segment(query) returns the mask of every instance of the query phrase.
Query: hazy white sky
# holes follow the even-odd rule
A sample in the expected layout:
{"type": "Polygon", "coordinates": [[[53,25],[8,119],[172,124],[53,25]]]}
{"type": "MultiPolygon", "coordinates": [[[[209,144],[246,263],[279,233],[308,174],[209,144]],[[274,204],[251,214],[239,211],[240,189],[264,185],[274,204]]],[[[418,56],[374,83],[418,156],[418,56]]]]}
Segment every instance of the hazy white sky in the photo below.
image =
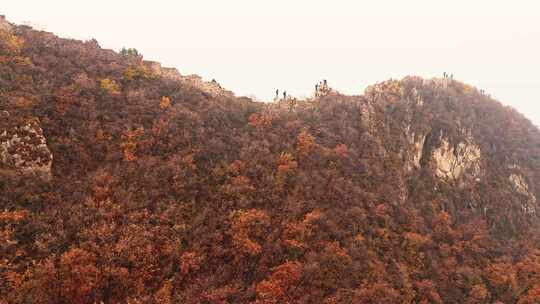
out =
{"type": "Polygon", "coordinates": [[[330,85],[343,93],[360,95],[366,86],[383,80],[411,75],[426,77],[440,76],[444,72],[453,73],[456,78],[484,89],[505,104],[515,107],[540,126],[540,1],[536,0],[447,0],[367,0],[361,1],[331,0],[275,0],[271,1],[243,0],[150,1],[104,0],[83,1],[73,0],[4,0],[0,10],[10,21],[18,23],[29,22],[61,36],[79,39],[97,38],[102,47],[118,50],[124,46],[137,48],[146,59],[160,61],[163,65],[177,67],[182,74],[198,74],[208,80],[214,78],[238,95],[253,95],[262,100],[270,100],[277,87],[299,97],[311,95],[316,81],[327,78],[330,85]]]}

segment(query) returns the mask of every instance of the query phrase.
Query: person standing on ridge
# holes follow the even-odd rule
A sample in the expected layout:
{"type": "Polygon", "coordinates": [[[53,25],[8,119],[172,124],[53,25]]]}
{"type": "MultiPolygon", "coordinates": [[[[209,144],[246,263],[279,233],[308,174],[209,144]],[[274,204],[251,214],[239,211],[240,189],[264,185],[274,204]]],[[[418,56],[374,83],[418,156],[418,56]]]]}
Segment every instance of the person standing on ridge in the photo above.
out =
{"type": "Polygon", "coordinates": [[[319,85],[317,83],[315,86],[315,97],[319,97],[318,96],[319,85]]]}
{"type": "Polygon", "coordinates": [[[287,93],[285,90],[283,93],[283,99],[286,100],[287,93]]]}
{"type": "Polygon", "coordinates": [[[276,94],[275,99],[277,100],[279,97],[279,89],[276,89],[276,94]]]}

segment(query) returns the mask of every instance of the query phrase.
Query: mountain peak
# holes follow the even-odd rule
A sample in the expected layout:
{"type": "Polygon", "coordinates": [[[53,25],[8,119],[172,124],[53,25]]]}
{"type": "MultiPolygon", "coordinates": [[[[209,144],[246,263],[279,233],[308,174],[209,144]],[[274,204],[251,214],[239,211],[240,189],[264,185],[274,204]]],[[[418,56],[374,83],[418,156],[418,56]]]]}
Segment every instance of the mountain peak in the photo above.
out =
{"type": "Polygon", "coordinates": [[[324,81],[317,85],[315,97],[303,101],[287,95],[270,104],[236,96],[219,85],[142,58],[135,49],[103,50],[95,40],[83,42],[11,24],[0,18],[0,251],[0,303],[461,303],[538,303],[540,269],[538,199],[540,192],[540,131],[519,113],[498,103],[482,91],[449,77],[426,79],[415,76],[385,81],[369,86],[361,96],[341,95],[324,81]]]}

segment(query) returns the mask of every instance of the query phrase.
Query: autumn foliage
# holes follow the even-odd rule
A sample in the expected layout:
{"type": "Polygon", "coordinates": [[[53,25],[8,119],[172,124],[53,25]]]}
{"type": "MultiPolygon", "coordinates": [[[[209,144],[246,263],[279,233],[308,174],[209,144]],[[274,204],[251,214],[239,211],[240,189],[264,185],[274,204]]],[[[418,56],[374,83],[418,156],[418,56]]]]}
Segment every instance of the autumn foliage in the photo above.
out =
{"type": "Polygon", "coordinates": [[[517,193],[507,177],[512,173],[521,175],[535,198],[540,190],[540,132],[526,118],[473,88],[457,81],[425,80],[414,76],[373,85],[363,96],[329,95],[296,103],[293,110],[278,104],[259,103],[244,97],[214,96],[155,69],[134,48],[117,52],[100,48],[96,42],[64,39],[23,26],[0,27],[0,145],[4,144],[3,132],[38,117],[48,147],[54,156],[50,181],[14,170],[0,161],[0,304],[9,303],[257,303],[540,303],[540,233],[536,206],[527,195],[517,193]],[[430,157],[442,134],[455,146],[464,139],[462,129],[468,129],[482,151],[481,176],[462,183],[437,178],[430,157]],[[414,156],[410,148],[421,133],[426,135],[417,165],[406,166],[414,156]]]}

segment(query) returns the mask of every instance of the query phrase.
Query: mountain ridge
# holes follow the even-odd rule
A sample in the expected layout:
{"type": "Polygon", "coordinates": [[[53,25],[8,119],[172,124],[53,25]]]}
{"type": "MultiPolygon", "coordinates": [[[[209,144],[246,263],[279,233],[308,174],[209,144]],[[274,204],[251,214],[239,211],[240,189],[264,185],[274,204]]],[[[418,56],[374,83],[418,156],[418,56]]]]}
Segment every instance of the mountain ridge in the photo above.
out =
{"type": "Polygon", "coordinates": [[[101,49],[96,41],[75,41],[0,21],[0,177],[0,265],[0,303],[21,303],[305,303],[534,303],[540,299],[537,199],[540,189],[540,132],[528,119],[469,85],[447,78],[424,79],[412,76],[368,86],[363,95],[347,96],[336,92],[305,100],[286,98],[274,103],[255,102],[222,89],[217,82],[208,82],[144,60],[136,51],[115,52],[101,49]],[[45,163],[45,176],[38,165],[45,163]]]}

